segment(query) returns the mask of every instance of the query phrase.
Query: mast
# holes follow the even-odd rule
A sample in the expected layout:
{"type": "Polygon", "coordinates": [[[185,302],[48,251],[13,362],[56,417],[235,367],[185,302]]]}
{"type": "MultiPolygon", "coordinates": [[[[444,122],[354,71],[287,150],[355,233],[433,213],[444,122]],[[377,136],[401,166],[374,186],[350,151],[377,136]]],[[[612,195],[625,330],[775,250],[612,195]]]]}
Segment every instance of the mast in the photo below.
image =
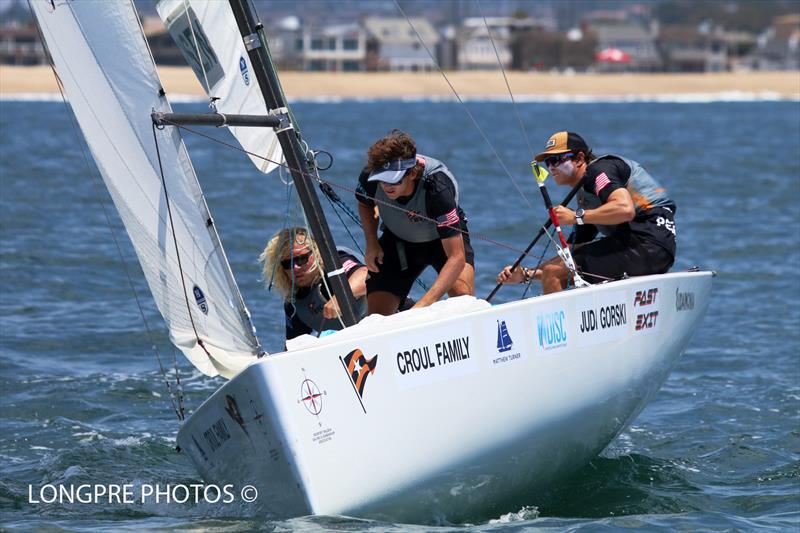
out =
{"type": "Polygon", "coordinates": [[[279,79],[269,55],[266,38],[263,32],[263,25],[259,22],[250,7],[249,0],[228,0],[235,18],[261,89],[267,109],[282,120],[283,125],[275,130],[289,168],[313,236],[320,251],[331,290],[337,299],[345,326],[354,325],[357,321],[354,298],[347,280],[319,200],[314,189],[314,183],[299,138],[299,131],[295,130],[293,118],[286,105],[279,79]]]}

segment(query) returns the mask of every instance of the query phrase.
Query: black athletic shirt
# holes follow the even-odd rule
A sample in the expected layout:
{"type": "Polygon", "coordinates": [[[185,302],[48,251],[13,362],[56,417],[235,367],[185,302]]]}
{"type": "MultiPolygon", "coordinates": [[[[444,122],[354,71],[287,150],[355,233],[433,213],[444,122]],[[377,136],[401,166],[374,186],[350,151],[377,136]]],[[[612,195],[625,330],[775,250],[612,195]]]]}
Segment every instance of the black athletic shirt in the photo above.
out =
{"type": "MultiPolygon", "coordinates": [[[[297,337],[304,334],[310,334],[315,329],[301,321],[294,308],[293,304],[289,302],[284,302],[286,337],[287,340],[297,337]]],[[[360,268],[365,266],[359,259],[352,255],[341,250],[337,250],[346,275],[348,279],[360,268]]],[[[308,295],[312,288],[321,283],[317,281],[317,284],[307,287],[299,288],[296,293],[296,298],[300,299],[308,295]]],[[[321,293],[330,301],[330,295],[327,290],[327,286],[323,284],[321,288],[321,293]]]]}
{"type": "MultiPolygon", "coordinates": [[[[437,233],[441,239],[452,237],[462,233],[458,230],[460,221],[467,221],[464,212],[456,203],[455,194],[455,186],[448,176],[440,172],[435,172],[425,178],[421,178],[416,185],[425,187],[425,193],[426,217],[437,221],[437,233]]],[[[355,198],[362,204],[368,207],[372,207],[376,204],[374,200],[379,181],[368,182],[370,171],[365,166],[360,175],[355,198]]],[[[398,198],[396,202],[402,205],[411,198],[398,198]]],[[[392,209],[391,207],[381,206],[382,209],[392,209]]]]}
{"type": "MultiPolygon", "coordinates": [[[[674,255],[676,250],[674,217],[675,205],[671,201],[668,206],[637,210],[637,214],[629,223],[617,224],[612,236],[624,238],[629,231],[645,240],[658,244],[674,255]]],[[[610,157],[594,161],[588,166],[583,179],[583,187],[584,191],[599,198],[604,205],[612,193],[617,189],[626,188],[631,172],[630,167],[623,161],[615,157],[610,157]]],[[[596,233],[596,229],[587,224],[577,231],[575,242],[585,242],[592,239],[596,233]]],[[[594,209],[597,205],[588,205],[584,209],[594,209]]]]}

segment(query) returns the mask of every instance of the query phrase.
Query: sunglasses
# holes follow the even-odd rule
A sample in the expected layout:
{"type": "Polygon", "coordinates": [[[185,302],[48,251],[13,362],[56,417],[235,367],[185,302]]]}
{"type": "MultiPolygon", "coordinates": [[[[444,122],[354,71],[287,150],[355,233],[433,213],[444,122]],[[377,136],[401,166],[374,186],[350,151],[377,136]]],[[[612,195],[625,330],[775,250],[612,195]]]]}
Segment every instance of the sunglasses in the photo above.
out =
{"type": "Polygon", "coordinates": [[[282,268],[288,270],[295,266],[303,266],[307,264],[311,256],[311,252],[305,254],[296,256],[282,260],[280,264],[282,268]]]}
{"type": "Polygon", "coordinates": [[[543,160],[544,164],[548,167],[553,167],[561,165],[564,161],[568,159],[573,157],[573,153],[568,153],[564,154],[560,154],[547,157],[543,160]]]}

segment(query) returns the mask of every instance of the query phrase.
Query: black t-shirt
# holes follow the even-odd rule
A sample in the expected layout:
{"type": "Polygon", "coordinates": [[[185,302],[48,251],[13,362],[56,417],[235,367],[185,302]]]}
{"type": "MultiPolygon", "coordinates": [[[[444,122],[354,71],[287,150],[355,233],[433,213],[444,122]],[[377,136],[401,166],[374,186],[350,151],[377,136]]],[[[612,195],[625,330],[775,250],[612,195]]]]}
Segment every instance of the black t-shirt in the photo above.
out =
{"type": "MultiPolygon", "coordinates": [[[[456,191],[452,180],[442,172],[436,172],[421,178],[416,182],[416,187],[424,186],[426,212],[424,216],[437,222],[437,233],[441,239],[455,236],[460,234],[459,228],[462,220],[467,221],[464,212],[456,202],[456,191]]],[[[370,171],[365,167],[361,172],[355,196],[360,203],[368,207],[373,207],[375,203],[374,198],[379,185],[378,181],[368,181],[370,171]]],[[[401,206],[410,200],[410,197],[402,197],[395,200],[401,206]]],[[[380,209],[394,209],[383,204],[380,209]]]]}
{"type": "MultiPolygon", "coordinates": [[[[310,334],[315,329],[301,321],[294,308],[293,304],[285,301],[284,306],[285,316],[286,338],[288,340],[304,334],[310,334]]],[[[341,250],[337,250],[341,262],[346,275],[348,279],[360,268],[365,266],[360,260],[351,254],[341,250]]],[[[300,299],[308,295],[311,290],[322,282],[318,283],[309,287],[303,287],[298,289],[295,296],[300,299]]],[[[330,295],[327,289],[327,285],[322,284],[321,291],[326,300],[330,300],[330,295]]]]}
{"type": "MultiPolygon", "coordinates": [[[[675,243],[675,235],[674,212],[667,207],[654,207],[639,211],[631,222],[616,225],[612,233],[613,237],[625,239],[629,234],[633,234],[642,239],[655,243],[665,248],[674,256],[676,248],[675,243]]],[[[604,205],[609,197],[615,190],[627,187],[631,172],[631,168],[622,160],[614,157],[609,157],[594,161],[589,165],[583,178],[583,187],[584,191],[599,198],[604,205]]],[[[577,231],[575,242],[584,242],[592,239],[597,230],[588,224],[577,231]]],[[[591,209],[598,206],[588,204],[584,209],[591,209]]]]}

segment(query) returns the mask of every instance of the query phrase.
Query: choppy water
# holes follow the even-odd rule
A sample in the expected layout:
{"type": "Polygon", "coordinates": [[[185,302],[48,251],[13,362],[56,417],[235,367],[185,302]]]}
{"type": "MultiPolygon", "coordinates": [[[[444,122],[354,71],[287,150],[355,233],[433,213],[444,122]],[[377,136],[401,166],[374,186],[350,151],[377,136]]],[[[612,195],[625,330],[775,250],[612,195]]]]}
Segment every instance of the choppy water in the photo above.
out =
{"type": "MultiPolygon", "coordinates": [[[[436,530],[513,531],[543,529],[785,530],[800,526],[800,123],[798,102],[742,102],[734,103],[524,103],[519,106],[534,149],[556,128],[581,131],[598,152],[616,151],[639,160],[668,187],[678,204],[679,257],[675,269],[696,265],[718,271],[710,309],[689,348],[657,397],[599,459],[547,494],[530,494],[525,509],[511,508],[471,524],[442,525],[436,530]]],[[[27,487],[61,483],[191,484],[201,481],[186,456],[173,450],[177,428],[149,341],[101,207],[111,207],[105,190],[98,194],[62,103],[0,101],[0,403],[0,511],[4,527],[17,530],[200,529],[208,531],[432,530],[429,526],[389,524],[338,517],[316,517],[269,523],[222,505],[147,504],[143,505],[31,504],[27,487]]],[[[472,232],[524,249],[544,214],[529,172],[529,153],[510,104],[472,102],[468,106],[528,198],[523,200],[461,107],[452,103],[401,102],[299,103],[294,109],[311,146],[333,152],[336,162],[325,178],[352,187],[369,143],[391,128],[404,128],[416,137],[420,151],[444,160],[459,178],[472,232]]],[[[278,298],[262,289],[256,258],[266,238],[286,221],[285,191],[276,175],[260,176],[241,155],[192,136],[186,140],[233,267],[267,350],[281,347],[282,322],[278,298]]],[[[498,268],[514,259],[512,253],[475,237],[478,295],[487,295],[498,268]]],[[[123,254],[162,353],[171,365],[172,354],[126,238],[122,238],[123,254]]],[[[201,377],[179,358],[188,408],[198,406],[221,382],[201,377]]],[[[501,290],[500,301],[520,297],[518,289],[501,290]]],[[[348,234],[335,222],[335,234],[346,244],[348,234]]],[[[200,105],[184,105],[179,110],[202,110],[200,105]]]]}

